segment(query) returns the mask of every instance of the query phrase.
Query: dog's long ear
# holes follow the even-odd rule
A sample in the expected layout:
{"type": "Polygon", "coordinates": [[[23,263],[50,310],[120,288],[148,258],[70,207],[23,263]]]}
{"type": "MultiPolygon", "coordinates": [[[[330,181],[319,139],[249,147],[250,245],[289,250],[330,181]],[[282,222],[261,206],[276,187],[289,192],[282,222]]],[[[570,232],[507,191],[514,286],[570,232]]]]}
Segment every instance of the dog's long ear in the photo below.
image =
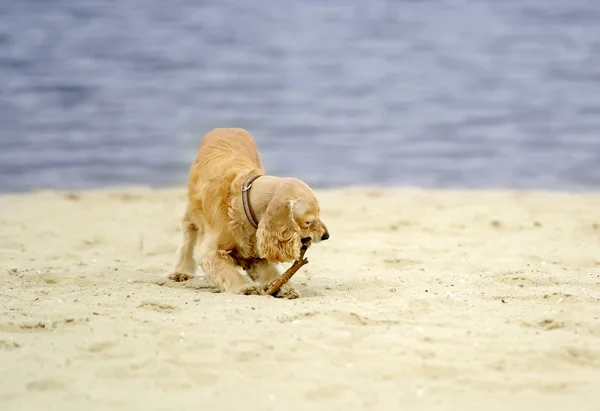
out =
{"type": "Polygon", "coordinates": [[[275,196],[269,203],[265,212],[260,220],[256,234],[257,238],[256,244],[259,257],[275,263],[283,263],[293,261],[299,258],[301,245],[299,234],[299,228],[294,219],[293,212],[296,201],[275,196]]]}

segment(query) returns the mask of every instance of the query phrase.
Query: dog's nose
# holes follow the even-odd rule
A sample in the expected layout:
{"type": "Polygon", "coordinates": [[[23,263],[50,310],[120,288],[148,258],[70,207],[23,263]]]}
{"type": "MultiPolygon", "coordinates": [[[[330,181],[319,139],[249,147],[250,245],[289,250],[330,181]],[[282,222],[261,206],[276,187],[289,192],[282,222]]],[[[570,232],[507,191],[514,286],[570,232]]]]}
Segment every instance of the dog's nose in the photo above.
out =
{"type": "Polygon", "coordinates": [[[330,236],[328,232],[326,232],[322,235],[321,240],[325,241],[323,240],[326,240],[330,238],[330,236]]]}

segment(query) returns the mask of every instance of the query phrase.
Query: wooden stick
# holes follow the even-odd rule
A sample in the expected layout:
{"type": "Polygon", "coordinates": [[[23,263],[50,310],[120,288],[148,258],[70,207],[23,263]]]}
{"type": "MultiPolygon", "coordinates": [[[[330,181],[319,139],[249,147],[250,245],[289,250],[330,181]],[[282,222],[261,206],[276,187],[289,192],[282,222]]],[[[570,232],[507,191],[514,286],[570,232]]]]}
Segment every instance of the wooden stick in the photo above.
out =
{"type": "Polygon", "coordinates": [[[264,293],[267,295],[273,295],[277,293],[284,284],[288,282],[293,275],[304,265],[308,264],[308,259],[304,258],[304,256],[308,248],[309,243],[305,243],[301,248],[301,252],[299,260],[296,260],[291,267],[265,287],[264,293]]]}

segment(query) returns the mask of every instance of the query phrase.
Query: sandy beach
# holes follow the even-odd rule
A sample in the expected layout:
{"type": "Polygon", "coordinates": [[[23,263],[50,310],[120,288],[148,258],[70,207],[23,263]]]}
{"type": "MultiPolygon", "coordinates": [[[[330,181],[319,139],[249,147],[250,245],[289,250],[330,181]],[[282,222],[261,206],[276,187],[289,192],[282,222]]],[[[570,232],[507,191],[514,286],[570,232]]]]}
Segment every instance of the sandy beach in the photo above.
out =
{"type": "Polygon", "coordinates": [[[38,192],[0,196],[0,410],[366,410],[600,410],[600,194],[494,191],[438,191],[414,189],[350,188],[317,192],[332,239],[309,249],[309,262],[293,279],[303,298],[291,300],[217,293],[201,273],[187,284],[166,281],[179,240],[178,222],[184,207],[184,189],[156,190],[139,188],[76,192],[38,192]]]}

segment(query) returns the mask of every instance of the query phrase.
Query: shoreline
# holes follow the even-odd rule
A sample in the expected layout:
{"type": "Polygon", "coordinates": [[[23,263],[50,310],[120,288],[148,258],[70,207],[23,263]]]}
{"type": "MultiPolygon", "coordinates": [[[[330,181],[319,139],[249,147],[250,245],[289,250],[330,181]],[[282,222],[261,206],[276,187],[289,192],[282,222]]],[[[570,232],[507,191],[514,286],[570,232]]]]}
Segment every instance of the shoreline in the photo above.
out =
{"type": "MultiPolygon", "coordinates": [[[[510,187],[487,185],[489,186],[451,186],[445,187],[393,184],[386,185],[368,184],[330,185],[309,185],[316,193],[346,190],[406,191],[447,192],[462,192],[507,193],[511,192],[520,193],[549,193],[583,195],[600,195],[600,187],[561,187],[557,188],[533,187],[510,187]]],[[[85,188],[69,187],[31,187],[16,191],[0,191],[0,197],[44,193],[83,193],[106,192],[111,191],[115,192],[132,190],[137,191],[146,190],[155,192],[185,190],[187,182],[186,183],[160,186],[155,186],[151,184],[129,184],[105,186],[89,186],[85,188]]]]}

